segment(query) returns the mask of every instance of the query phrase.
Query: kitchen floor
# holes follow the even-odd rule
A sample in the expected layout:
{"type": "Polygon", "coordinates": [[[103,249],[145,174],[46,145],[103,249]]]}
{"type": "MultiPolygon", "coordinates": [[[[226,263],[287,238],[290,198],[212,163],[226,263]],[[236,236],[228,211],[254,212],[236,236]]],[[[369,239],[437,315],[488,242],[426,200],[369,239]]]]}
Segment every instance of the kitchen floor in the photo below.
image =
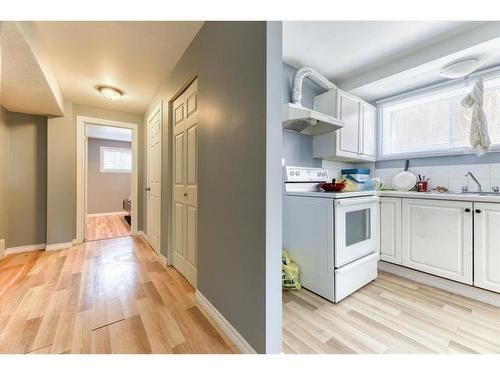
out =
{"type": "Polygon", "coordinates": [[[131,235],[131,228],[125,219],[125,214],[113,214],[115,215],[95,216],[88,216],[86,226],[86,241],[90,241],[120,237],[131,235]]]}
{"type": "Polygon", "coordinates": [[[195,291],[187,281],[172,267],[165,268],[160,262],[158,256],[140,237],[129,237],[89,242],[61,251],[38,251],[10,255],[0,261],[0,353],[188,353],[234,353],[239,351],[210,318],[199,309],[194,301],[195,291]]]}
{"type": "Polygon", "coordinates": [[[332,303],[304,289],[297,292],[283,292],[283,349],[285,353],[441,353],[500,353],[500,308],[415,282],[384,272],[379,272],[379,277],[374,281],[337,304],[332,303]]]}

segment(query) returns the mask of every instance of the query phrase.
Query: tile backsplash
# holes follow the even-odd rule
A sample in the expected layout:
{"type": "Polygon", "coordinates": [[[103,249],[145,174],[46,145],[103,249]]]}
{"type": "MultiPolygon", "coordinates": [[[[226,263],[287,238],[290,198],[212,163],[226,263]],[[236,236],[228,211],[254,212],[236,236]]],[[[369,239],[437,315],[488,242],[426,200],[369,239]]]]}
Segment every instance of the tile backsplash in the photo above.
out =
{"type": "Polygon", "coordinates": [[[341,176],[341,170],[343,169],[358,168],[365,168],[367,167],[362,167],[356,166],[356,164],[345,162],[322,160],[322,168],[324,168],[328,170],[329,175],[330,179],[336,178],[335,179],[339,180],[341,176]]]}
{"type": "MultiPolygon", "coordinates": [[[[474,181],[469,177],[465,177],[465,172],[470,171],[477,178],[482,186],[482,191],[491,191],[493,186],[500,186],[500,162],[493,164],[456,165],[444,166],[432,166],[410,167],[409,171],[417,175],[429,177],[430,187],[432,189],[439,185],[445,187],[454,192],[459,192],[463,186],[468,186],[470,191],[476,191],[477,187],[474,181]]],[[[401,168],[392,168],[374,169],[372,166],[372,177],[377,177],[381,178],[386,188],[392,188],[392,177],[403,169],[401,168]]]]}

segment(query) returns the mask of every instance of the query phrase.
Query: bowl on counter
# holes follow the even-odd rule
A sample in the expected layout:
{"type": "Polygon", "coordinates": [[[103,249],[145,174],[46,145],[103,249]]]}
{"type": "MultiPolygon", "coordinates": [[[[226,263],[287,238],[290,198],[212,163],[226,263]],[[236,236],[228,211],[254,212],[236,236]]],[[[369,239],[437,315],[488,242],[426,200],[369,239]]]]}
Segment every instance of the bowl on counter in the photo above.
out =
{"type": "Polygon", "coordinates": [[[337,192],[342,191],[346,186],[345,182],[340,182],[336,183],[333,179],[331,183],[322,183],[318,186],[323,190],[326,191],[330,191],[337,192]]]}

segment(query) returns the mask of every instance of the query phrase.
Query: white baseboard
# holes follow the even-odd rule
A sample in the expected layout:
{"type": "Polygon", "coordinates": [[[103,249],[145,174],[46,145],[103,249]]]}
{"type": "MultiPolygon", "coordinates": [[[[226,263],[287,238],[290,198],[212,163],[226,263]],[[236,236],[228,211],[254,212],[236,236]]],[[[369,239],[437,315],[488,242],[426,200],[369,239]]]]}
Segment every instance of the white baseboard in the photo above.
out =
{"type": "Polygon", "coordinates": [[[418,271],[394,264],[382,261],[378,262],[378,269],[405,278],[430,286],[438,288],[475,300],[500,307],[500,294],[475,287],[463,284],[450,280],[418,271]]]}
{"type": "Polygon", "coordinates": [[[2,259],[5,255],[5,241],[4,239],[0,239],[0,259],[2,259]]]}
{"type": "Polygon", "coordinates": [[[158,257],[159,257],[160,261],[164,267],[168,267],[168,263],[167,259],[163,254],[159,253],[157,253],[158,257]]]}
{"type": "Polygon", "coordinates": [[[33,251],[44,250],[46,245],[44,242],[43,244],[27,245],[7,248],[5,251],[5,255],[15,254],[20,253],[33,251]]]}
{"type": "Polygon", "coordinates": [[[196,302],[202,309],[205,312],[217,323],[222,330],[233,342],[240,350],[244,354],[256,354],[256,352],[241,335],[225,318],[210,302],[207,298],[202,295],[199,290],[196,290],[196,302]]]}
{"type": "Polygon", "coordinates": [[[128,212],[126,211],[118,211],[116,212],[111,212],[101,213],[87,214],[87,217],[95,217],[104,216],[121,215],[128,215],[128,212]]]}
{"type": "MultiPolygon", "coordinates": [[[[155,252],[158,256],[163,266],[166,267],[168,266],[168,261],[166,257],[162,254],[160,253],[156,253],[156,250],[155,252]]],[[[144,231],[140,230],[141,231],[138,231],[136,235],[142,237],[142,238],[152,249],[152,246],[150,245],[146,235],[144,231]]],[[[154,252],[154,249],[153,250],[154,252]]]]}
{"type": "Polygon", "coordinates": [[[71,241],[72,242],[63,243],[61,243],[46,245],[45,251],[53,251],[71,248],[73,245],[75,241],[71,241]]]}
{"type": "Polygon", "coordinates": [[[147,242],[147,240],[145,232],[144,232],[141,230],[137,232],[137,235],[140,236],[147,242]]]}

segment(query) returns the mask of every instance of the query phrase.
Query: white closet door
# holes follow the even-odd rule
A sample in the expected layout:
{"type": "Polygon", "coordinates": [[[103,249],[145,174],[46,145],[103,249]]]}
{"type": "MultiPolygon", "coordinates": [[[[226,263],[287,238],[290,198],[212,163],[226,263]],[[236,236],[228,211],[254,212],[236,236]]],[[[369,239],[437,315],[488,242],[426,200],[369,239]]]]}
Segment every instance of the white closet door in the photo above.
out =
{"type": "Polygon", "coordinates": [[[161,138],[162,110],[161,103],[148,119],[147,130],[147,145],[148,149],[147,156],[147,177],[148,185],[146,189],[147,193],[147,211],[146,236],[150,244],[158,254],[160,251],[160,242],[161,188],[161,138]]]}
{"type": "Polygon", "coordinates": [[[172,265],[196,288],[197,272],[197,190],[198,185],[197,156],[198,130],[198,98],[197,79],[173,102],[173,115],[174,119],[173,136],[173,234],[173,254],[172,265]]]}

